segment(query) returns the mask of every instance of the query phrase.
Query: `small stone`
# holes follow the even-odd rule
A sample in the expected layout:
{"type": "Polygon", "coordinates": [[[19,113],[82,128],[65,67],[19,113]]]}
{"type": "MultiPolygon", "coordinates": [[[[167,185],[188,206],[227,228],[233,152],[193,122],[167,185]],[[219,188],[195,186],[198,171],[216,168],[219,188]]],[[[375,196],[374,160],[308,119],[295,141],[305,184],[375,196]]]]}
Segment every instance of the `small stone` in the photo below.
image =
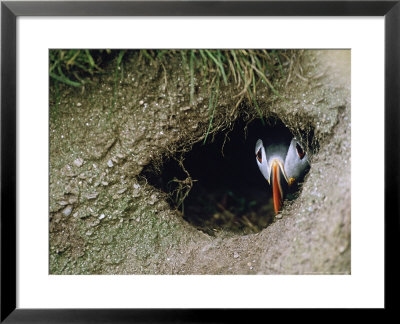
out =
{"type": "Polygon", "coordinates": [[[110,166],[110,168],[113,167],[113,163],[112,160],[108,160],[107,164],[109,168],[110,166]]]}
{"type": "Polygon", "coordinates": [[[136,189],[140,188],[140,185],[135,183],[135,184],[132,186],[136,189]]]}
{"type": "Polygon", "coordinates": [[[88,194],[86,197],[88,200],[95,199],[98,197],[98,193],[91,193],[93,194],[88,194]]]}
{"type": "Polygon", "coordinates": [[[278,214],[274,217],[277,219],[281,219],[282,218],[282,214],[278,214]]]}
{"type": "Polygon", "coordinates": [[[77,104],[77,108],[78,107],[82,106],[82,103],[78,102],[77,104]]]}
{"type": "Polygon", "coordinates": [[[125,192],[126,190],[126,188],[124,188],[122,189],[118,191],[117,190],[117,194],[121,194],[125,192]]]}
{"type": "Polygon", "coordinates": [[[64,206],[68,205],[68,202],[64,201],[59,201],[58,204],[62,206],[64,206]]]}
{"type": "Polygon", "coordinates": [[[73,204],[77,202],[77,197],[73,196],[75,197],[71,197],[68,202],[70,203],[68,204],[73,204]]]}
{"type": "Polygon", "coordinates": [[[234,252],[233,256],[235,259],[239,258],[239,254],[236,252],[234,252]]]}
{"type": "Polygon", "coordinates": [[[83,165],[84,161],[82,158],[76,158],[78,159],[74,160],[73,164],[78,167],[81,167],[83,165]]]}
{"type": "Polygon", "coordinates": [[[99,217],[100,220],[106,217],[105,216],[104,214],[103,214],[102,213],[99,217]]]}
{"type": "Polygon", "coordinates": [[[69,216],[71,213],[73,209],[72,206],[69,206],[65,208],[62,212],[64,215],[65,216],[69,216]]]}
{"type": "Polygon", "coordinates": [[[148,199],[148,204],[150,205],[154,205],[157,200],[157,196],[158,195],[155,194],[151,195],[151,196],[149,200],[148,199]]]}
{"type": "Polygon", "coordinates": [[[100,220],[96,220],[88,225],[92,226],[90,227],[96,227],[100,222],[100,220]]]}

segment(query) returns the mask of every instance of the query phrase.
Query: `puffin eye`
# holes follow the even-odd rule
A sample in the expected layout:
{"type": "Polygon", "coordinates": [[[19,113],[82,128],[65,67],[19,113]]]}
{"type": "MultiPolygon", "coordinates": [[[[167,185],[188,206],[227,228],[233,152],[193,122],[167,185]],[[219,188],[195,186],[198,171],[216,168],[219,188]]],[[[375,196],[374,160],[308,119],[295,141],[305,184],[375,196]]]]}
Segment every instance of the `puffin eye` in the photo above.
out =
{"type": "Polygon", "coordinates": [[[298,155],[300,159],[303,159],[305,155],[305,153],[303,149],[298,142],[297,144],[296,142],[296,150],[298,155]]]}
{"type": "Polygon", "coordinates": [[[262,155],[261,148],[260,148],[257,153],[256,156],[256,157],[260,164],[261,162],[262,164],[262,155]]]}

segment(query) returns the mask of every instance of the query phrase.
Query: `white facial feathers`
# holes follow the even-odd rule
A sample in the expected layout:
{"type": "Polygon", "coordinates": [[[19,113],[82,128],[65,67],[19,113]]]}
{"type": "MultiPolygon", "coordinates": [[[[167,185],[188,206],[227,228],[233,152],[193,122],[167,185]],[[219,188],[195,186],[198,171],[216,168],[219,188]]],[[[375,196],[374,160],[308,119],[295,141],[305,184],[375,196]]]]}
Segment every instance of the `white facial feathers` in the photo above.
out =
{"type": "Polygon", "coordinates": [[[270,182],[269,177],[270,179],[270,168],[268,163],[264,146],[262,140],[258,139],[255,149],[256,159],[258,166],[265,179],[269,182],[270,182]]]}
{"type": "Polygon", "coordinates": [[[285,161],[284,167],[288,178],[293,178],[297,181],[304,175],[307,168],[309,167],[308,156],[300,143],[294,138],[293,138],[290,144],[287,155],[285,161]]]}

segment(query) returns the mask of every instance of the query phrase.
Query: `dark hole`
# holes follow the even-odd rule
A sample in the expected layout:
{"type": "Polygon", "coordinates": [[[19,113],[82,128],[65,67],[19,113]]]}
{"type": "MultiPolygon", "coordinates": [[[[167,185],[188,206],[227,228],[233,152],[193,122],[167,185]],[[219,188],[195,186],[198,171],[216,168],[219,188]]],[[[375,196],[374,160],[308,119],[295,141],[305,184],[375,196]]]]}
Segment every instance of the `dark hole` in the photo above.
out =
{"type": "Polygon", "coordinates": [[[269,225],[274,219],[274,212],[271,187],[261,173],[256,162],[255,145],[257,140],[261,137],[265,146],[273,142],[275,138],[284,139],[288,146],[293,136],[289,130],[279,120],[263,125],[259,119],[247,125],[247,133],[245,129],[246,125],[243,121],[237,123],[226,139],[224,134],[216,135],[213,141],[205,144],[201,143],[195,144],[190,152],[185,154],[183,164],[190,176],[195,182],[184,202],[181,206],[176,198],[177,189],[181,186],[181,197],[186,192],[185,181],[180,183],[174,180],[184,181],[187,175],[175,159],[166,160],[161,168],[161,174],[155,174],[152,166],[148,166],[142,173],[152,185],[168,193],[172,193],[170,201],[171,206],[182,211],[184,219],[199,229],[211,235],[222,229],[226,231],[243,234],[258,232],[269,225]]]}

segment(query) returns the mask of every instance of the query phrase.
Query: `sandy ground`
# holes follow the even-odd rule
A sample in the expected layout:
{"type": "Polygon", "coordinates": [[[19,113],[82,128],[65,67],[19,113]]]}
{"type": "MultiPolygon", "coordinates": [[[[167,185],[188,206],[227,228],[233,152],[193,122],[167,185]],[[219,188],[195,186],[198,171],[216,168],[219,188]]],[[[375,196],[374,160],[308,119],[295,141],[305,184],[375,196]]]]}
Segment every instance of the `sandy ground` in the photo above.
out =
{"type": "MultiPolygon", "coordinates": [[[[194,105],[190,105],[187,78],[177,67],[180,63],[171,61],[171,67],[144,67],[133,57],[125,63],[123,77],[119,82],[116,92],[116,104],[113,106],[114,88],[114,76],[95,77],[92,84],[83,91],[65,88],[61,93],[59,104],[55,106],[56,96],[51,96],[50,113],[50,273],[55,274],[351,274],[351,186],[350,182],[351,158],[350,51],[304,51],[301,61],[301,76],[288,64],[286,78],[276,85],[284,100],[272,95],[267,91],[258,94],[257,99],[265,117],[279,118],[295,134],[313,131],[311,168],[296,199],[285,203],[282,213],[267,227],[257,233],[248,234],[220,231],[212,236],[200,231],[182,218],[181,214],[167,203],[166,194],[150,185],[141,172],[150,164],[162,166],[163,158],[187,149],[204,138],[209,118],[207,96],[199,79],[194,105]]],[[[232,109],[237,101],[234,97],[236,89],[222,87],[213,128],[216,133],[230,130],[237,118],[252,120],[258,114],[250,105],[232,109]]]]}

